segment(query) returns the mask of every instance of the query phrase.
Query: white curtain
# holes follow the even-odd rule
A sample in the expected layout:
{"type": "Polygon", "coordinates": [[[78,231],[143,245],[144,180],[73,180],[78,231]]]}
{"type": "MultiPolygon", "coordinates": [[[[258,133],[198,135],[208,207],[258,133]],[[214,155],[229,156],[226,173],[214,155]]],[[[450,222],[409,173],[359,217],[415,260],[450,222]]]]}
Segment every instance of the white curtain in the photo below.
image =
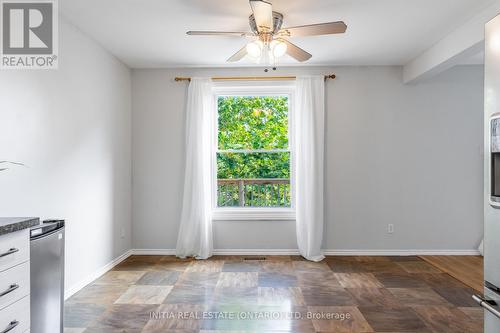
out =
{"type": "Polygon", "coordinates": [[[189,86],[187,100],[186,135],[186,149],[184,189],[181,218],[176,250],[176,255],[181,258],[192,257],[199,259],[205,259],[211,256],[213,249],[211,212],[212,208],[212,188],[211,181],[212,173],[211,158],[212,145],[214,141],[214,122],[216,121],[212,88],[212,80],[204,78],[192,78],[189,86]]]}
{"type": "Polygon", "coordinates": [[[296,100],[292,122],[292,131],[296,148],[295,153],[296,178],[295,183],[296,199],[295,203],[296,211],[296,224],[297,240],[300,253],[305,258],[312,261],[320,261],[325,259],[321,249],[322,244],[324,219],[323,194],[324,130],[324,111],[325,107],[324,86],[324,76],[303,76],[296,79],[296,100]]]}

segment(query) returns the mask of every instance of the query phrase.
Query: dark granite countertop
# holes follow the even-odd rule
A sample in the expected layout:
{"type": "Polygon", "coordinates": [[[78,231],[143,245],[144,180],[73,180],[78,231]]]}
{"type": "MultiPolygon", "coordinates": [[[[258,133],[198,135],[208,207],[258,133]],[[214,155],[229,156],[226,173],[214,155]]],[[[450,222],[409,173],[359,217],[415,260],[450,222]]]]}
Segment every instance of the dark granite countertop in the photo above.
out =
{"type": "Polygon", "coordinates": [[[2,235],[14,232],[28,228],[39,224],[40,222],[39,218],[31,217],[0,217],[0,235],[2,235]]]}

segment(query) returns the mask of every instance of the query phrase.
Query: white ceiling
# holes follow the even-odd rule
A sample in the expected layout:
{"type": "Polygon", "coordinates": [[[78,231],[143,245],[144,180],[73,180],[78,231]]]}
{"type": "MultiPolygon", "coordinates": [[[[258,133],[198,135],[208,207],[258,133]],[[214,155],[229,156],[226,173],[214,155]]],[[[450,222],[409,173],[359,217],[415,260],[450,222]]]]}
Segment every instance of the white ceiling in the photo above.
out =
{"type": "MultiPolygon", "coordinates": [[[[63,0],[60,5],[63,15],[71,22],[99,42],[112,53],[133,68],[200,66],[226,66],[225,60],[245,44],[244,38],[186,36],[186,30],[249,30],[248,17],[251,11],[247,0],[63,0]]],[[[495,0],[278,0],[272,0],[274,10],[284,14],[284,26],[291,26],[342,20],[348,25],[347,34],[341,35],[294,38],[290,40],[314,55],[307,63],[308,65],[404,65],[476,14],[495,0]]],[[[297,64],[291,59],[283,59],[283,64],[297,64]]],[[[247,61],[242,61],[236,65],[253,65],[247,61]]]]}

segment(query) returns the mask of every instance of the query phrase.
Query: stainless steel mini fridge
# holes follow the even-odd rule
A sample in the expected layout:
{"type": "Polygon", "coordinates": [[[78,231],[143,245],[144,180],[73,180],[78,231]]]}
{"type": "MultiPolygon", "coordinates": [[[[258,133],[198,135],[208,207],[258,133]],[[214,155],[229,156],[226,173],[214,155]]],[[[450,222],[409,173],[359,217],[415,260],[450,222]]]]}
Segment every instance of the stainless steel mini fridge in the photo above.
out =
{"type": "Polygon", "coordinates": [[[484,195],[484,296],[479,295],[474,296],[476,301],[485,308],[485,320],[484,333],[500,333],[500,98],[500,15],[486,24],[485,35],[485,80],[484,119],[485,139],[484,174],[485,178],[484,195]]]}
{"type": "Polygon", "coordinates": [[[64,221],[60,220],[43,221],[43,223],[31,229],[30,242],[30,265],[31,271],[30,275],[31,283],[31,303],[30,307],[31,315],[31,333],[63,333],[64,278],[64,221]]]}

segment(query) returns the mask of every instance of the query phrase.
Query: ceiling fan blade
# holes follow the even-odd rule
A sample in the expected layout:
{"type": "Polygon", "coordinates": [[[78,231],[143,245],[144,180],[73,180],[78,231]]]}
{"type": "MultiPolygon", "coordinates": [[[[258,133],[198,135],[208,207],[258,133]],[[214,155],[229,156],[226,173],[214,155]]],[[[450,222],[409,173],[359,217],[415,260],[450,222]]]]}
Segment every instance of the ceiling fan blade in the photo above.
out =
{"type": "Polygon", "coordinates": [[[253,36],[253,34],[252,33],[244,32],[234,32],[210,31],[187,31],[186,33],[187,35],[196,36],[225,36],[240,37],[253,36]]]}
{"type": "Polygon", "coordinates": [[[309,36],[319,35],[338,34],[343,33],[347,30],[347,25],[341,21],[333,22],[316,24],[300,26],[281,29],[278,34],[282,36],[292,37],[309,36]]]}
{"type": "Polygon", "coordinates": [[[272,4],[268,2],[261,0],[249,0],[253,12],[258,32],[273,32],[273,21],[272,4]]]}
{"type": "Polygon", "coordinates": [[[240,60],[247,55],[247,53],[246,44],[245,46],[233,55],[228,59],[227,58],[227,62],[236,62],[240,60]]]}
{"type": "Polygon", "coordinates": [[[303,62],[309,60],[312,56],[312,55],[294,44],[284,39],[280,39],[280,41],[284,42],[287,46],[287,54],[294,58],[295,59],[300,62],[303,62]]]}

